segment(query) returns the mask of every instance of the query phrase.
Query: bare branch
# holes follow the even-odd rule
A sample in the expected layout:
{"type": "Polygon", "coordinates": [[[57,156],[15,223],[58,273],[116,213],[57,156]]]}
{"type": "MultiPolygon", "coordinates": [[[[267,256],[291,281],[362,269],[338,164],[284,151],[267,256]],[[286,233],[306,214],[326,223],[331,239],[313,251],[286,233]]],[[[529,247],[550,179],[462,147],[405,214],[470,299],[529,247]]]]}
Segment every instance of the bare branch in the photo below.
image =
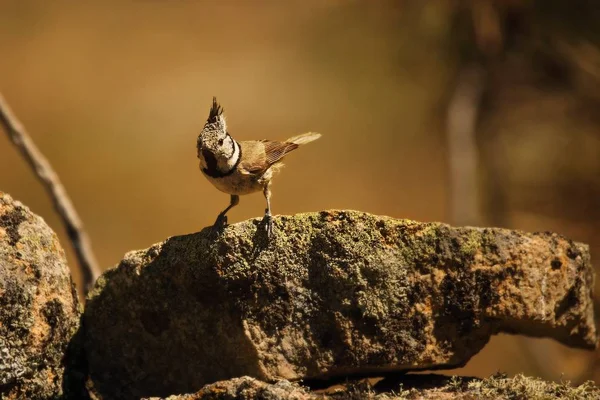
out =
{"type": "Polygon", "coordinates": [[[55,208],[62,220],[72,245],[80,267],[83,279],[83,290],[85,294],[90,290],[99,274],[99,270],[87,234],[75,209],[59,178],[48,161],[39,150],[30,137],[23,126],[14,114],[0,93],[0,123],[4,128],[9,137],[22,154],[51,197],[55,208]]]}
{"type": "Polygon", "coordinates": [[[449,172],[451,195],[450,203],[452,223],[460,225],[478,224],[482,218],[479,208],[477,178],[478,151],[476,141],[476,126],[479,115],[485,80],[485,71],[478,65],[474,64],[463,68],[458,77],[456,87],[449,104],[447,112],[447,132],[449,164],[449,172]]]}

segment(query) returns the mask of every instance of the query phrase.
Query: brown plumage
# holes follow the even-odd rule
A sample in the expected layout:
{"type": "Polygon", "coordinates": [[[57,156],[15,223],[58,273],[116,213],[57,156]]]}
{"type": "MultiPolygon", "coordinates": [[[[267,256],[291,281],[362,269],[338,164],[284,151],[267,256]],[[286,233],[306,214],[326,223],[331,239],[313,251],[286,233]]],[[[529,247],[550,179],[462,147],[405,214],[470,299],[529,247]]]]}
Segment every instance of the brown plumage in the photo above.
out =
{"type": "Polygon", "coordinates": [[[227,223],[226,213],[239,203],[239,196],[262,190],[267,202],[264,219],[266,229],[268,234],[272,234],[272,223],[270,203],[270,185],[273,174],[278,167],[282,165],[282,160],[286,155],[300,146],[318,139],[322,135],[311,132],[292,137],[282,142],[266,140],[237,142],[232,138],[227,129],[222,107],[213,98],[213,104],[206,123],[197,140],[197,154],[200,161],[200,169],[208,180],[220,191],[230,194],[231,198],[230,205],[220,214],[215,223],[216,228],[221,227],[227,223]]]}
{"type": "Polygon", "coordinates": [[[264,140],[259,141],[252,141],[240,142],[242,150],[242,154],[245,155],[242,159],[240,167],[250,173],[258,173],[263,172],[268,168],[282,159],[285,155],[299,147],[297,144],[287,142],[279,142],[264,140]]]}

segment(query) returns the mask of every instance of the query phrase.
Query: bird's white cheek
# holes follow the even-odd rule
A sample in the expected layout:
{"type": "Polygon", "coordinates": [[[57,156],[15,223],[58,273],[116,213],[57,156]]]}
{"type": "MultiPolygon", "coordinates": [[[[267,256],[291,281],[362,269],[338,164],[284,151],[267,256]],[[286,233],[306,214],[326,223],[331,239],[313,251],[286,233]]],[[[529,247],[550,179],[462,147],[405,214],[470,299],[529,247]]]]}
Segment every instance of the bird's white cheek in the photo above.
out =
{"type": "Polygon", "coordinates": [[[223,165],[219,165],[221,166],[223,170],[229,170],[235,166],[238,162],[238,160],[241,155],[239,145],[235,142],[233,142],[233,153],[228,157],[224,157],[223,160],[223,165]]]}

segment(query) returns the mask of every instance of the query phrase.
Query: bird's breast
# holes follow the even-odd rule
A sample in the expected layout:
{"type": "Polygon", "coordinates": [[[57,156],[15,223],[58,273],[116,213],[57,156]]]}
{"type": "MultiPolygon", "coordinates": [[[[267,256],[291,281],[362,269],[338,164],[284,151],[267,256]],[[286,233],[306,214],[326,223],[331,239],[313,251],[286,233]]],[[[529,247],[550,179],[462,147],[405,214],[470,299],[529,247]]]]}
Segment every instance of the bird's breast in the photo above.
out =
{"type": "Polygon", "coordinates": [[[244,174],[240,171],[236,169],[230,175],[219,177],[215,177],[208,174],[205,167],[204,169],[201,164],[201,170],[204,176],[219,190],[227,194],[244,195],[263,190],[263,182],[260,177],[244,174]]]}

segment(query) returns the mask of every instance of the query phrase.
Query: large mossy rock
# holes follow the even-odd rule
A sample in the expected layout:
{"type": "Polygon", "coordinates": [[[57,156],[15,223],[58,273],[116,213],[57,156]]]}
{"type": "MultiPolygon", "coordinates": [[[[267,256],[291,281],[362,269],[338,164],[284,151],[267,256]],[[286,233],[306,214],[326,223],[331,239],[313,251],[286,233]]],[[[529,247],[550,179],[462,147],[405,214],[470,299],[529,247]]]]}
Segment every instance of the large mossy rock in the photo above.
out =
{"type": "Polygon", "coordinates": [[[71,339],[79,327],[79,315],[78,302],[64,253],[55,234],[41,218],[31,213],[28,208],[0,191],[0,399],[55,399],[63,394],[65,367],[65,353],[71,339]]]}
{"type": "Polygon", "coordinates": [[[275,236],[268,242],[257,219],[233,225],[213,237],[208,229],[196,234],[173,237],[146,250],[130,252],[117,267],[105,273],[91,292],[84,316],[86,351],[94,387],[109,398],[124,399],[195,392],[208,383],[245,375],[268,381],[282,378],[290,380],[352,375],[374,375],[390,372],[457,367],[463,365],[486,344],[492,334],[503,332],[550,337],[570,346],[593,349],[597,341],[591,298],[593,274],[587,247],[551,233],[529,234],[501,229],[455,228],[439,223],[421,223],[347,211],[334,211],[275,218],[275,236]]]}

